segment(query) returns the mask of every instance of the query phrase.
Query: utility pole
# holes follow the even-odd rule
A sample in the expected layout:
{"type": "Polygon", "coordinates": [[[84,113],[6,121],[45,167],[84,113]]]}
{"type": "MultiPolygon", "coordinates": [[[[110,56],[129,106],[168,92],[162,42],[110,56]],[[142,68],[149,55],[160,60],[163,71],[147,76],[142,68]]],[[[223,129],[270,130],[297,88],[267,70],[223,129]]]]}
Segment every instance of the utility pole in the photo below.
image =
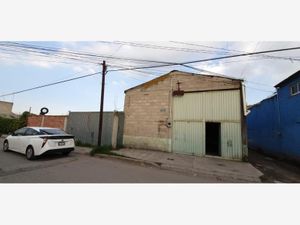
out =
{"type": "Polygon", "coordinates": [[[106,71],[107,67],[106,68],[106,63],[107,62],[103,61],[102,66],[102,76],[101,93],[100,110],[99,123],[98,140],[98,146],[101,146],[102,131],[103,119],[103,110],[104,96],[105,80],[106,71]]]}

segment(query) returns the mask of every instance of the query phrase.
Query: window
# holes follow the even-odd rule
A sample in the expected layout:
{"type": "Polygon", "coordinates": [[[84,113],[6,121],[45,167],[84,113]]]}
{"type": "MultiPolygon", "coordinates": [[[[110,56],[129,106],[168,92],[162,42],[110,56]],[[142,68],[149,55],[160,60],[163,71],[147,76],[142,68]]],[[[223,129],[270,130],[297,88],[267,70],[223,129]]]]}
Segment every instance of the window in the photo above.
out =
{"type": "Polygon", "coordinates": [[[38,135],[38,132],[35,130],[30,128],[26,130],[25,135],[29,136],[34,135],[38,135]]]}
{"type": "Polygon", "coordinates": [[[25,133],[27,129],[26,127],[24,128],[22,128],[15,131],[14,134],[16,136],[23,136],[25,133]]]}
{"type": "Polygon", "coordinates": [[[57,135],[66,134],[65,132],[59,129],[40,129],[40,133],[42,134],[51,135],[57,135]]]}
{"type": "Polygon", "coordinates": [[[297,83],[295,84],[290,87],[290,91],[291,95],[295,95],[300,93],[300,83],[297,83]]]}

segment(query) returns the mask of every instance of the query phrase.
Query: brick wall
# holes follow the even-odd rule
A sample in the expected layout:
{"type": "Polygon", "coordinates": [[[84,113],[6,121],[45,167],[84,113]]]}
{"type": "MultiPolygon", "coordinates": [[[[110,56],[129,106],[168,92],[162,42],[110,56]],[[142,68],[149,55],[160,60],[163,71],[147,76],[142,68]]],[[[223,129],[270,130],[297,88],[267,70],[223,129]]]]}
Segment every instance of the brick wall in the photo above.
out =
{"type": "Polygon", "coordinates": [[[126,91],[124,107],[125,116],[124,131],[124,145],[128,147],[153,149],[156,150],[171,151],[171,141],[172,129],[167,126],[168,122],[172,122],[172,114],[173,90],[177,90],[177,82],[180,81],[180,89],[186,91],[194,91],[217,90],[240,88],[240,81],[221,77],[211,76],[192,75],[187,73],[176,71],[160,77],[137,87],[126,91]]]}
{"type": "Polygon", "coordinates": [[[46,127],[59,128],[63,130],[67,129],[66,128],[66,124],[68,116],[48,116],[34,115],[30,115],[28,118],[27,122],[27,126],[41,126],[46,127]]]}

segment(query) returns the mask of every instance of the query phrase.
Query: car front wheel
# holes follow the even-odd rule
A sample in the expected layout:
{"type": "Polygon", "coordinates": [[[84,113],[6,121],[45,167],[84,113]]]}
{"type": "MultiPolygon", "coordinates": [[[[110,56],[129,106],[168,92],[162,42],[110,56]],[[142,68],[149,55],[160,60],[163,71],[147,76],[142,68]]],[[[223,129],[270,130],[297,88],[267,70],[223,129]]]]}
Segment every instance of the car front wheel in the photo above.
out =
{"type": "Polygon", "coordinates": [[[8,141],[5,141],[3,144],[3,151],[5,152],[9,150],[9,145],[8,141]]]}
{"type": "Polygon", "coordinates": [[[29,160],[33,160],[34,158],[34,151],[32,147],[30,146],[29,146],[26,151],[26,158],[29,160]]]}

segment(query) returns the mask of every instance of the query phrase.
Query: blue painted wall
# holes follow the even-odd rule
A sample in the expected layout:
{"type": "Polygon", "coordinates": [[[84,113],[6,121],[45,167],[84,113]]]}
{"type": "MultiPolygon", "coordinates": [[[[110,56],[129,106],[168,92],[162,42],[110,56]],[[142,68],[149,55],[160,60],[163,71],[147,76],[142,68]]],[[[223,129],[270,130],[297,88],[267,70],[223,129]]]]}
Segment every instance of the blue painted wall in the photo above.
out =
{"type": "Polygon", "coordinates": [[[248,137],[249,147],[259,149],[267,153],[296,160],[300,162],[300,94],[293,96],[290,93],[290,86],[295,83],[300,82],[300,77],[290,82],[283,87],[278,89],[278,94],[270,98],[264,100],[250,109],[251,113],[247,115],[248,137]]]}

